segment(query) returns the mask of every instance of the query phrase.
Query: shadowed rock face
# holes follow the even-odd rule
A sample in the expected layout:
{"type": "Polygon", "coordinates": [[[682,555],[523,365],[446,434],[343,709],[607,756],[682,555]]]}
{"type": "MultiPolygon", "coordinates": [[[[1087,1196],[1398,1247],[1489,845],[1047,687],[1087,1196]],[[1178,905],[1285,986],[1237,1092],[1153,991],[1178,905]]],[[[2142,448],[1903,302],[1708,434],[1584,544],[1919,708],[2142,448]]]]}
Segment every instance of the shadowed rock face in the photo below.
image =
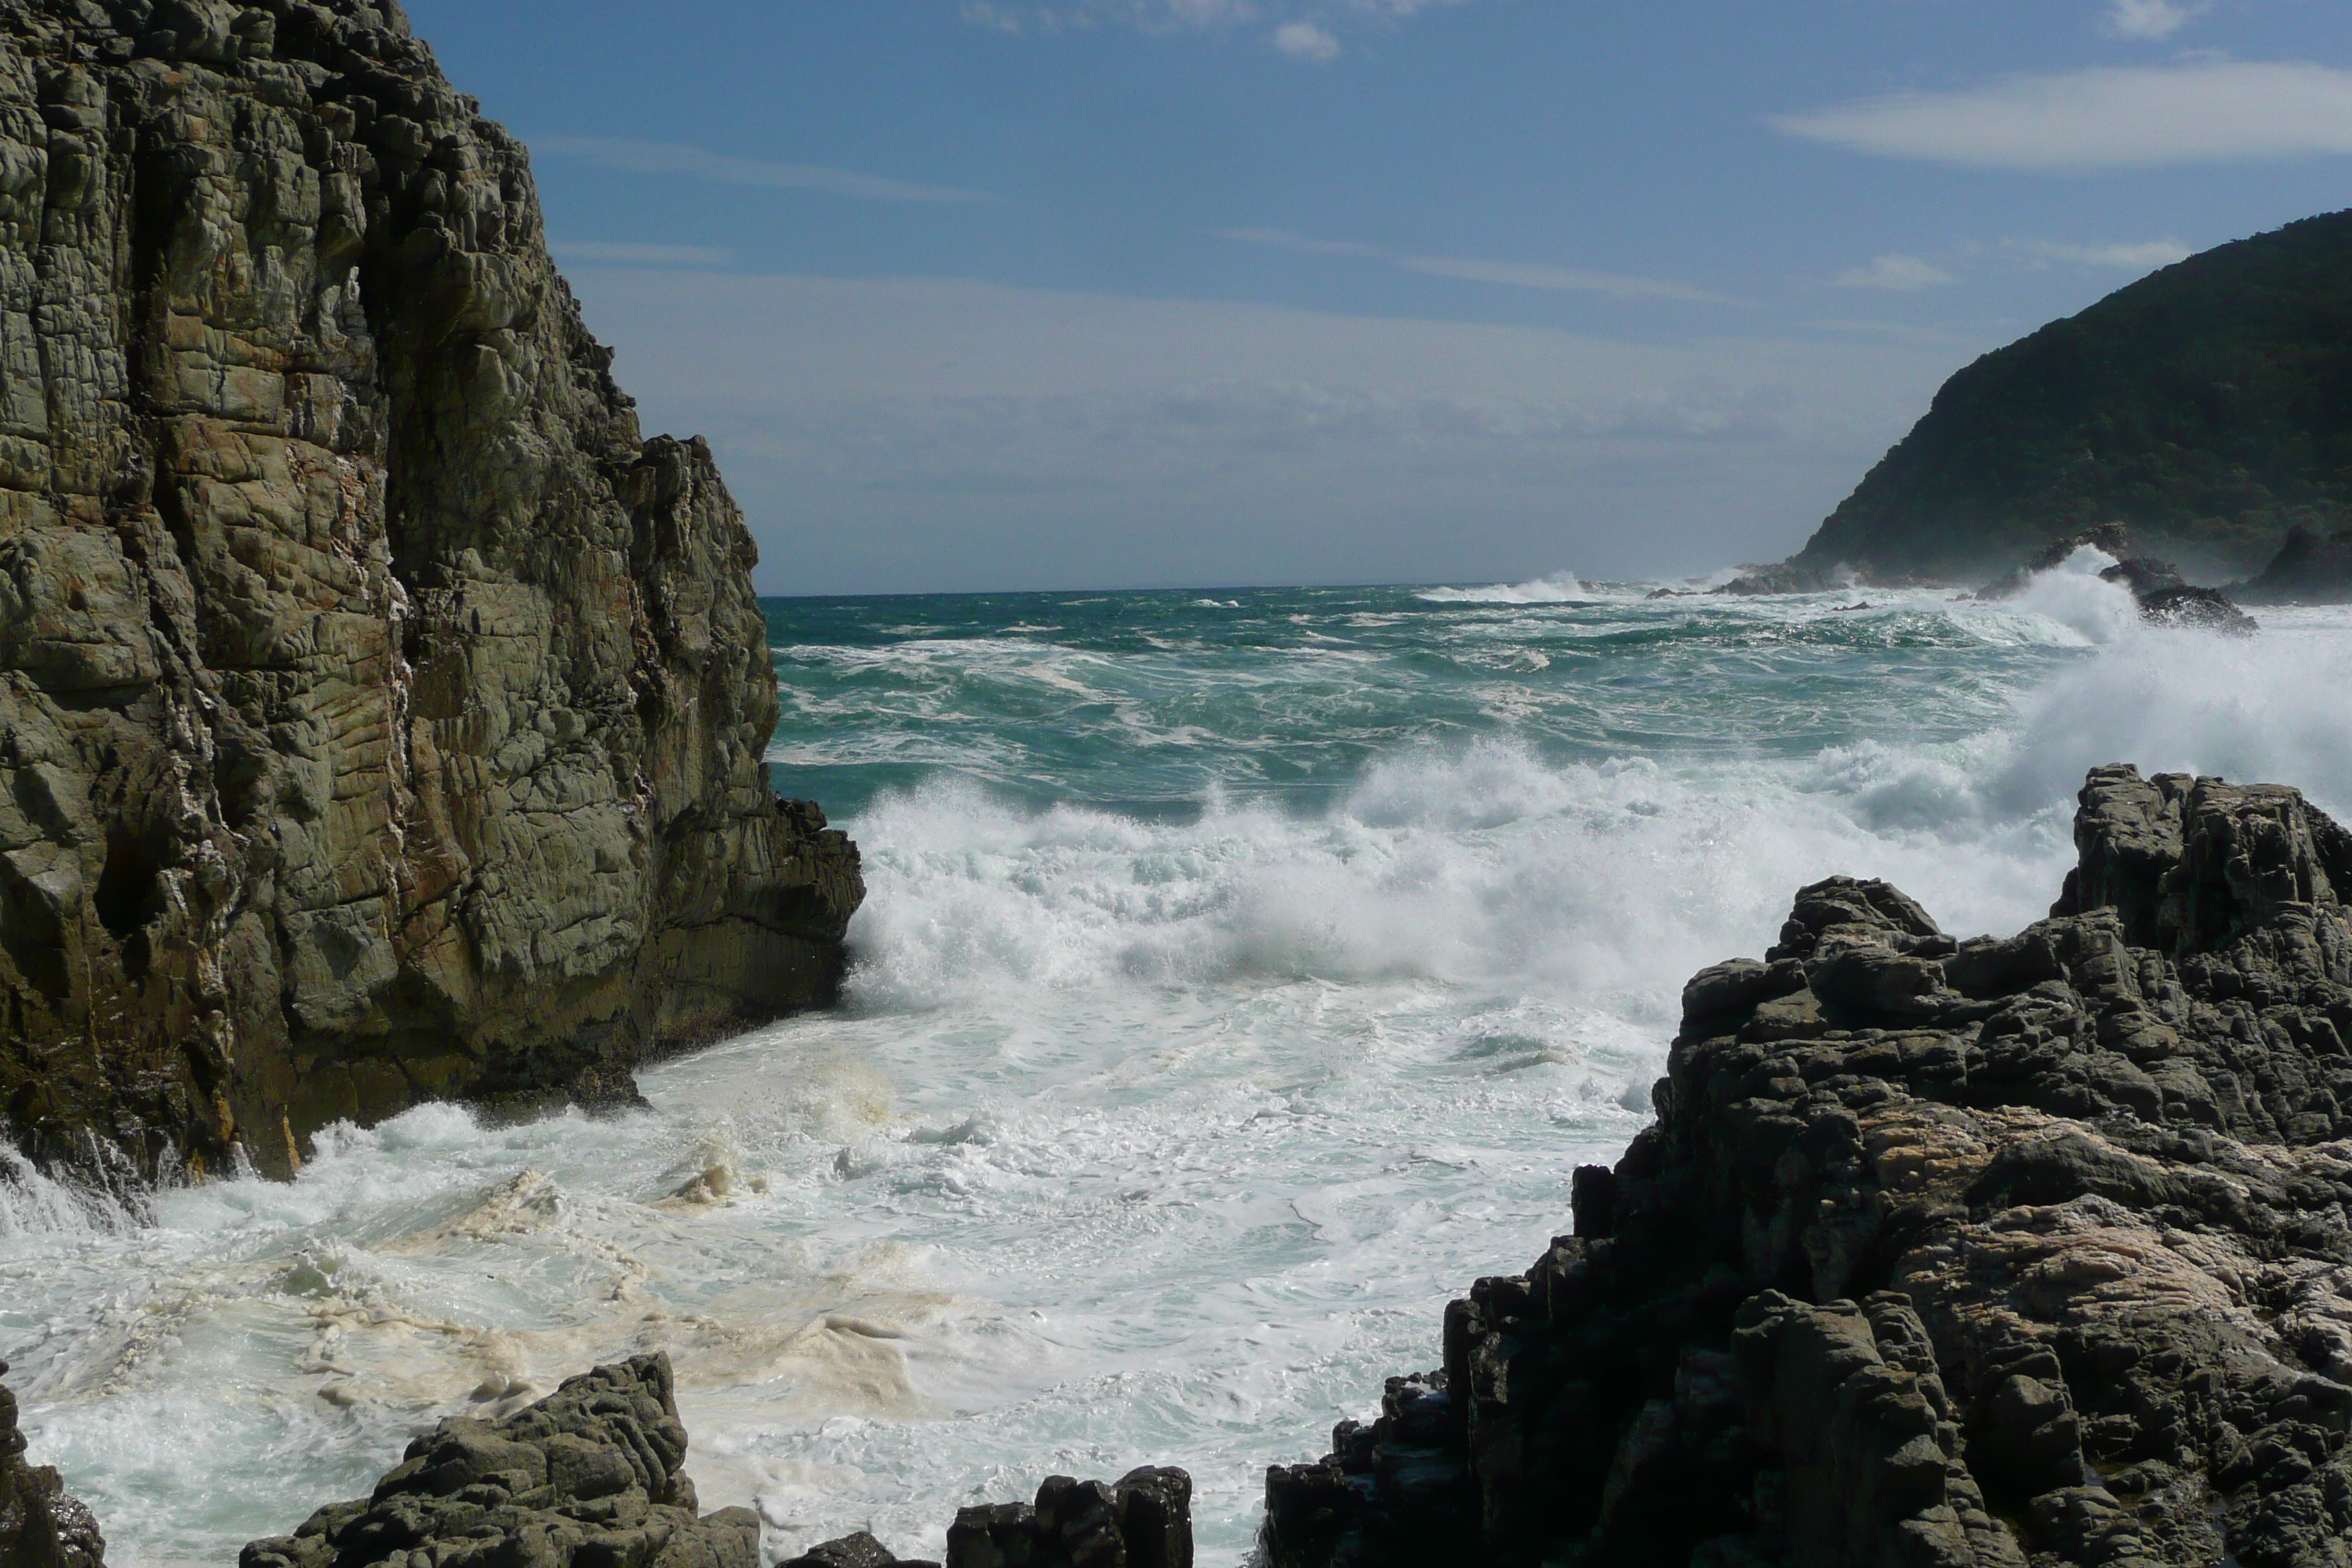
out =
{"type": "MultiPolygon", "coordinates": [[[[15,1394],[0,1386],[0,1564],[7,1568],[102,1568],[103,1541],[94,1519],[81,1503],[64,1493],[58,1470],[25,1463],[26,1438],[17,1428],[17,1405],[15,1394]]],[[[8,1372],[7,1363],[0,1361],[0,1377],[8,1372]]]]}
{"type": "Polygon", "coordinates": [[[855,849],[812,807],[777,803],[761,761],[778,710],[747,531],[702,443],[645,438],[549,256],[524,149],[451,89],[392,0],[0,0],[0,1121],[43,1158],[217,1164],[236,1143],[264,1169],[287,1169],[307,1131],[338,1117],[378,1118],[428,1096],[626,1098],[629,1066],[648,1053],[829,996],[860,886],[855,849]]]}
{"type": "Polygon", "coordinates": [[[2090,775],[2075,830],[2082,860],[2051,917],[2013,938],[1954,941],[1894,888],[1841,878],[1803,889],[1776,948],[1696,976],[1651,1127],[1615,1168],[1577,1173],[1574,1229],[1523,1276],[1483,1279],[1446,1314],[1444,1370],[1391,1383],[1377,1423],[1342,1423],[1328,1458],[1269,1473],[1266,1541],[1272,1563],[1818,1564],[1840,1568],[2168,1564],[2285,1568],[2352,1563],[2352,837],[2293,791],[2104,768],[2090,775]]]}

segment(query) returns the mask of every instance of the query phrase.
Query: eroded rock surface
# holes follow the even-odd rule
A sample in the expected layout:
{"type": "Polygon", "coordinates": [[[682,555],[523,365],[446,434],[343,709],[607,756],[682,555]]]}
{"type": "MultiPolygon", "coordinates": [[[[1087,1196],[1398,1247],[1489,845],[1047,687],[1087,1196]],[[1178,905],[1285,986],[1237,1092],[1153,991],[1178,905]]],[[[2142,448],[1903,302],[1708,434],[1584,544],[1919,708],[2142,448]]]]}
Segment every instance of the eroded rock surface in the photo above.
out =
{"type": "MultiPolygon", "coordinates": [[[[58,1470],[26,1463],[26,1440],[17,1426],[18,1405],[14,1393],[0,1385],[0,1568],[102,1568],[104,1543],[98,1525],[86,1507],[65,1492],[58,1470]]],[[[0,1376],[5,1376],[9,1364],[0,1361],[0,1376]]]]}
{"type": "Polygon", "coordinates": [[[1331,1457],[1269,1473],[1266,1542],[1274,1565],[1417,1563],[2040,1568],[2061,1563],[2307,1568],[2352,1563],[2352,837],[2293,791],[2104,768],[2090,775],[2075,828],[2081,860],[2051,917],[2011,938],[1955,941],[1894,888],[1840,878],[1802,889],[1777,947],[1695,977],[1651,1127],[1615,1168],[1577,1173],[1574,1227],[1524,1275],[1482,1280],[1446,1314],[1443,1370],[1391,1383],[1377,1422],[1339,1426],[1331,1457]]]}
{"type": "Polygon", "coordinates": [[[243,1550],[239,1568],[506,1568],[511,1564],[572,1564],[575,1568],[760,1568],[758,1515],[734,1508],[698,1517],[695,1488],[681,1468],[688,1440],[676,1407],[667,1356],[655,1353],[565,1380],[555,1394],[496,1423],[452,1416],[410,1444],[403,1463],[380,1480],[371,1498],[321,1507],[290,1536],[255,1541],[243,1550]]]}
{"type": "Polygon", "coordinates": [[[525,150],[449,86],[392,0],[0,0],[0,1119],[43,1158],[218,1164],[236,1144],[266,1170],[289,1166],[307,1131],[336,1117],[374,1118],[431,1095],[622,1097],[642,1055],[828,995],[860,885],[855,851],[812,807],[776,801],[761,762],[778,710],[746,530],[702,443],[646,438],[548,254],[525,150]]]}

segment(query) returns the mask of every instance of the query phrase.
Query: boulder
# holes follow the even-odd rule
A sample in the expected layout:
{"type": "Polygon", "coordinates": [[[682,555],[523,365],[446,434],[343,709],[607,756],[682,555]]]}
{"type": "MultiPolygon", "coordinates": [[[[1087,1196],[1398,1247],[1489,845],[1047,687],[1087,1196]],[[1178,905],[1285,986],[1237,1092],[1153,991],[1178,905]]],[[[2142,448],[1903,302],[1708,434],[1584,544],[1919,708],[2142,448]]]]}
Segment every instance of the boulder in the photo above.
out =
{"type": "Polygon", "coordinates": [[[759,1516],[746,1509],[728,1509],[700,1516],[692,1481],[681,1471],[688,1437],[677,1416],[667,1356],[655,1353],[565,1380],[556,1394],[499,1421],[450,1417],[410,1444],[402,1463],[380,1481],[370,1497],[321,1507],[289,1536],[255,1541],[241,1552],[239,1568],[407,1568],[421,1563],[453,1568],[509,1568],[512,1564],[569,1564],[572,1568],[761,1568],[759,1516]]]}

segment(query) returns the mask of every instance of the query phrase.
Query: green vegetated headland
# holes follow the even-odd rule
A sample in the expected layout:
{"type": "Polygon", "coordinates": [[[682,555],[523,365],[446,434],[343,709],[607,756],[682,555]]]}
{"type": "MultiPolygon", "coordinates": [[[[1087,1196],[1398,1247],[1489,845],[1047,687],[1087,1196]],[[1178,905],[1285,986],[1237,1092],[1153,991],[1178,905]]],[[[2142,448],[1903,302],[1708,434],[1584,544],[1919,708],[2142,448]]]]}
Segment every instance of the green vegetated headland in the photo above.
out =
{"type": "Polygon", "coordinates": [[[1942,386],[1929,411],[1787,563],[1799,574],[1851,568],[1876,580],[1960,580],[1994,574],[2053,539],[2106,521],[2125,521],[2143,546],[2208,579],[2253,575],[2273,559],[2294,525],[2325,538],[2352,528],[2352,211],[2315,217],[2203,253],[2147,277],[1966,367],[1942,386]]]}

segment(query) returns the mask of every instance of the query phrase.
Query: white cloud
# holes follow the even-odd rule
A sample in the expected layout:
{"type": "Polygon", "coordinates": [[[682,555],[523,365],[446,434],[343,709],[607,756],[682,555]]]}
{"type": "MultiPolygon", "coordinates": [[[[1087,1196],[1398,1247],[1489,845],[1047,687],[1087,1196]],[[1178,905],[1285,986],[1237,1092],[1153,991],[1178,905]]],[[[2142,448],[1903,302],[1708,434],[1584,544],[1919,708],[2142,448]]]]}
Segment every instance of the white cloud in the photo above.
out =
{"type": "Polygon", "coordinates": [[[1622,299],[1650,299],[1715,304],[1732,303],[1726,296],[1667,280],[1538,264],[1462,258],[1400,256],[1380,246],[1360,242],[1318,239],[1277,228],[1237,228],[1213,231],[1218,237],[1309,255],[1342,256],[1386,260],[1403,269],[1425,275],[1493,285],[1544,290],[1596,293],[1622,299]]]}
{"type": "Polygon", "coordinates": [[[688,145],[597,137],[558,135],[533,138],[530,144],[537,156],[572,159],[625,173],[671,176],[719,184],[767,188],[805,190],[868,200],[917,203],[967,204],[990,200],[984,194],[928,185],[823,166],[742,159],[688,145]]]}
{"type": "Polygon", "coordinates": [[[1633,276],[1559,268],[1548,265],[1504,262],[1458,258],[1402,257],[1397,265],[1415,272],[1500,286],[1538,289],[1596,293],[1622,299],[1654,299],[1701,303],[1730,303],[1726,296],[1674,282],[1633,276]]]}
{"type": "Polygon", "coordinates": [[[561,260],[595,264],[646,266],[725,267],[732,261],[733,252],[730,248],[623,242],[559,241],[551,243],[550,251],[561,260]]]}
{"type": "Polygon", "coordinates": [[[1274,47],[1291,58],[1316,63],[1328,62],[1340,53],[1339,39],[1328,29],[1310,22],[1297,21],[1282,24],[1273,34],[1274,47]]]}
{"type": "Polygon", "coordinates": [[[2168,38],[2210,7],[2210,4],[2182,4],[2176,0],[2112,0],[2107,28],[2117,37],[2159,42],[2168,38]]]}
{"type": "Polygon", "coordinates": [[[2060,174],[2113,168],[2283,158],[2352,152],[2352,73],[2306,62],[2246,63],[2205,60],[2173,67],[2092,68],[2066,74],[2014,76],[1982,87],[1950,92],[1907,92],[1769,121],[1786,134],[1862,153],[1984,168],[2060,174]]]}
{"type": "Polygon", "coordinates": [[[1379,24],[1406,21],[1431,11],[1470,3],[1466,0],[965,0],[959,12],[968,24],[1013,34],[1049,34],[1118,23],[1148,33],[1164,35],[1275,23],[1276,46],[1295,58],[1320,61],[1335,57],[1339,43],[1329,24],[1352,16],[1379,24]]]}
{"type": "Polygon", "coordinates": [[[2027,256],[2044,261],[2063,261],[2088,267],[2110,268],[2144,272],[2172,265],[2194,254],[2190,247],[2177,239],[2168,238],[2152,241],[2091,246],[2038,241],[2013,242],[2011,247],[2027,256]]]}
{"type": "Polygon", "coordinates": [[[995,4],[989,0],[969,0],[961,8],[961,17],[969,25],[1017,35],[1024,31],[1030,18],[1020,8],[995,4]]]}
{"type": "Polygon", "coordinates": [[[1955,275],[1919,258],[1892,252],[1875,257],[1868,265],[1842,271],[1832,281],[1835,287],[1880,289],[1889,291],[1913,291],[1956,283],[1955,275]]]}

